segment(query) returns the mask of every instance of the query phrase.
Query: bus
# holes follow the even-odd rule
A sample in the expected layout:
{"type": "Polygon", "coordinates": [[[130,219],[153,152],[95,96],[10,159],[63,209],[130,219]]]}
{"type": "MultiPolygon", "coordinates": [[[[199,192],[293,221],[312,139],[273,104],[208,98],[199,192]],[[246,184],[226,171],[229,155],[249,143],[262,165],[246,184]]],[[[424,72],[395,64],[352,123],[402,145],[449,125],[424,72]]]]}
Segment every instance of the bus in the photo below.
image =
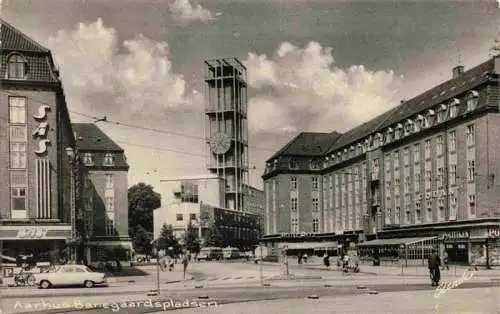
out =
{"type": "Polygon", "coordinates": [[[238,248],[228,247],[223,249],[223,255],[224,259],[234,259],[242,257],[242,255],[239,249],[238,248]]]}
{"type": "Polygon", "coordinates": [[[199,255],[198,253],[197,260],[199,261],[204,260],[208,261],[213,260],[221,260],[223,257],[223,252],[222,248],[216,247],[206,247],[201,249],[199,255]]]}

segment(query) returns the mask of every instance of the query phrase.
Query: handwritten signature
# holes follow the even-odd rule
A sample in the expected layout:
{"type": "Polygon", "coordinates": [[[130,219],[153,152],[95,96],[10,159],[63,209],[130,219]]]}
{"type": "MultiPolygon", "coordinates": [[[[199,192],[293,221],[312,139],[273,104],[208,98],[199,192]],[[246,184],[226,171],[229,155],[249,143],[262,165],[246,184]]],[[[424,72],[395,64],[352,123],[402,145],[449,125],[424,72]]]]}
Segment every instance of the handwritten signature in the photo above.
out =
{"type": "Polygon", "coordinates": [[[469,280],[473,278],[475,274],[475,271],[465,271],[462,275],[462,277],[456,280],[448,282],[444,282],[439,285],[436,289],[434,293],[434,298],[438,299],[439,298],[445,294],[450,290],[459,286],[464,282],[469,280]]]}

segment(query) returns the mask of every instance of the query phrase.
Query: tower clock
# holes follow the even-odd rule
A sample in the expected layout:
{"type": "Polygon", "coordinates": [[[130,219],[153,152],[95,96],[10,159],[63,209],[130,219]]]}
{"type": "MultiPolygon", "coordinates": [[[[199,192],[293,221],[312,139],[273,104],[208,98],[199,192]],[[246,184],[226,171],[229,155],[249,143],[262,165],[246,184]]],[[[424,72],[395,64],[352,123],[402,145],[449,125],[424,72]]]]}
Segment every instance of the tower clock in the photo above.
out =
{"type": "Polygon", "coordinates": [[[226,58],[205,61],[205,81],[204,90],[206,119],[205,120],[206,160],[208,170],[224,179],[226,183],[224,204],[226,208],[237,210],[243,210],[243,200],[244,186],[248,184],[248,136],[246,68],[237,58],[226,58]]]}

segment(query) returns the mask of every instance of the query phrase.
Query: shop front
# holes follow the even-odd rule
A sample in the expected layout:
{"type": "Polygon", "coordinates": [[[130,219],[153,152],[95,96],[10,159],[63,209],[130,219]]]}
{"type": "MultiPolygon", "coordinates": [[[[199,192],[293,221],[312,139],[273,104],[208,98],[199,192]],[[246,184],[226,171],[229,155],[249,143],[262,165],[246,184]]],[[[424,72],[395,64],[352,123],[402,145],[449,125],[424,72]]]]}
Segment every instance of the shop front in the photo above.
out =
{"type": "Polygon", "coordinates": [[[469,265],[469,251],[471,246],[470,237],[470,231],[446,231],[441,233],[439,238],[440,246],[440,251],[443,256],[445,251],[448,255],[448,259],[450,264],[464,265],[469,265]]]}

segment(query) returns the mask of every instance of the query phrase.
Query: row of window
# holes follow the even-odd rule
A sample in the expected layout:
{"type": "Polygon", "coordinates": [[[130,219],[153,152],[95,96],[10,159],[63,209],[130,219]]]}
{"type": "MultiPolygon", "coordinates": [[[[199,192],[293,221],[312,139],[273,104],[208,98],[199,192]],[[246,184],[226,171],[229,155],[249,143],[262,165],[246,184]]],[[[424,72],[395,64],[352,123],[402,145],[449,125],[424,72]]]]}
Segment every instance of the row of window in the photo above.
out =
{"type": "MultiPolygon", "coordinates": [[[[110,167],[114,166],[114,157],[112,153],[106,153],[104,156],[103,162],[103,166],[110,167]]],[[[94,166],[94,155],[91,153],[84,153],[83,157],[83,161],[84,165],[89,166],[94,166]]]]}
{"type": "MultiPolygon", "coordinates": [[[[184,215],[182,213],[178,213],[177,215],[176,213],[176,221],[183,221],[184,219],[184,215]]],[[[190,215],[189,213],[189,221],[197,221],[197,217],[195,213],[191,213],[190,215]]]]}
{"type": "MultiPolygon", "coordinates": [[[[292,218],[291,223],[291,232],[294,233],[299,233],[299,222],[298,218],[292,218]]],[[[312,221],[312,232],[315,233],[319,232],[319,220],[318,218],[314,218],[312,221]]]]}

